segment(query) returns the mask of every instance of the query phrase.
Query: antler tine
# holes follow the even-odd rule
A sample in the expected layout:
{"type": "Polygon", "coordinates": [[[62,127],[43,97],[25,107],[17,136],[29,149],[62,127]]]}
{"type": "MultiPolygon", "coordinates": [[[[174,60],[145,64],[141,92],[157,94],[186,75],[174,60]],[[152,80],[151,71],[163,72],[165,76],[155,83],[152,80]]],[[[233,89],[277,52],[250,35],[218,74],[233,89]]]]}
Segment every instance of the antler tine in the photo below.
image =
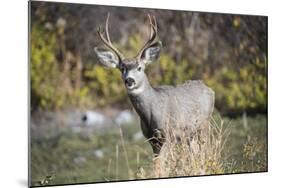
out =
{"type": "Polygon", "coordinates": [[[155,23],[153,24],[150,14],[147,15],[149,20],[150,30],[149,38],[142,48],[141,49],[138,54],[138,57],[140,57],[142,53],[148,45],[150,45],[155,39],[157,35],[157,26],[155,25],[156,23],[155,17],[153,15],[153,19],[155,23]]]}
{"type": "Polygon", "coordinates": [[[114,51],[117,56],[118,56],[119,62],[122,62],[120,61],[124,58],[123,57],[122,53],[121,53],[115,48],[111,42],[108,30],[108,22],[110,14],[108,13],[107,17],[106,22],[105,30],[106,38],[104,36],[102,31],[101,26],[99,27],[98,34],[101,39],[105,45],[113,51],[114,51]]]}
{"type": "Polygon", "coordinates": [[[109,22],[110,13],[107,14],[106,25],[105,30],[107,39],[110,44],[112,44],[110,38],[108,30],[108,20],[109,22]]]}
{"type": "Polygon", "coordinates": [[[157,36],[157,24],[155,16],[152,17],[152,19],[150,14],[148,14],[149,21],[150,27],[150,36],[149,34],[150,38],[149,38],[150,40],[153,36],[153,28],[154,26],[154,31],[155,29],[154,33],[155,31],[157,36]],[[153,17],[153,22],[152,20],[153,17]]]}
{"type": "Polygon", "coordinates": [[[151,28],[153,24],[152,23],[152,22],[150,14],[147,14],[149,20],[150,30],[149,38],[151,38],[153,33],[152,32],[152,28],[151,28]]]}
{"type": "Polygon", "coordinates": [[[157,17],[153,16],[154,26],[155,26],[156,34],[158,32],[158,28],[156,18],[157,17]]]}

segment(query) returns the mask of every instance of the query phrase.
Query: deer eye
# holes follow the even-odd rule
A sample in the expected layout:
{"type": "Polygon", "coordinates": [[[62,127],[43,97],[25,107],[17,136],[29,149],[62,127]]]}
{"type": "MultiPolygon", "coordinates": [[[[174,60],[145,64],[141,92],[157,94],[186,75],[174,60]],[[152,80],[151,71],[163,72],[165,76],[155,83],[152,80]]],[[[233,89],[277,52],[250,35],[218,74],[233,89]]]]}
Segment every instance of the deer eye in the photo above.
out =
{"type": "Polygon", "coordinates": [[[140,72],[141,71],[141,67],[139,67],[136,69],[140,72]]]}

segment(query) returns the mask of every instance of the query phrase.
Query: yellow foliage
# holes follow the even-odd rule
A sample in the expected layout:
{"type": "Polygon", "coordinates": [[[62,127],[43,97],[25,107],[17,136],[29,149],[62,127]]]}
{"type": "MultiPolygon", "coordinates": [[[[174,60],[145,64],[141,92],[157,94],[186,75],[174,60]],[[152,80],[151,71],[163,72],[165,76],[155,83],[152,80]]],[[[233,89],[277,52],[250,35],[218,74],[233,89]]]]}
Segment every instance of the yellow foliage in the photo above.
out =
{"type": "MultiPolygon", "coordinates": [[[[77,87],[72,84],[76,74],[70,69],[63,69],[63,63],[56,58],[56,54],[59,50],[58,37],[58,32],[47,30],[39,24],[33,24],[31,34],[31,77],[32,101],[36,107],[35,100],[36,98],[40,107],[45,108],[63,108],[69,106],[101,106],[115,104],[117,103],[122,104],[128,100],[121,76],[117,69],[107,69],[96,63],[98,62],[85,64],[83,73],[81,71],[81,84],[77,87]]],[[[214,73],[211,73],[207,64],[202,65],[192,63],[185,58],[177,61],[169,54],[162,51],[161,55],[158,61],[147,67],[146,71],[151,84],[155,86],[160,85],[173,85],[180,84],[190,79],[198,78],[202,78],[206,84],[212,88],[216,94],[216,106],[224,110],[232,110],[237,111],[246,109],[266,106],[267,92],[266,66],[267,62],[266,56],[264,59],[256,58],[254,63],[245,62],[244,65],[238,68],[234,66],[227,66],[217,67],[214,73]]],[[[127,52],[126,56],[131,57],[135,56],[139,49],[143,44],[143,40],[141,36],[137,34],[129,38],[127,49],[120,50],[127,52]]],[[[239,20],[234,20],[234,24],[237,26],[239,20]]]]}

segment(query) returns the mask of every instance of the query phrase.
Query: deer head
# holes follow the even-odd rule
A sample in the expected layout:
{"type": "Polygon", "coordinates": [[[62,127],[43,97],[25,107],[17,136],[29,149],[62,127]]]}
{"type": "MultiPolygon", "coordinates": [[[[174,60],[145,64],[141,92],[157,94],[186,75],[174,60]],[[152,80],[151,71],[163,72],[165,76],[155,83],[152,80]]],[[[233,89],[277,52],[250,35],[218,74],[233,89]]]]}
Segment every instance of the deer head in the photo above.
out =
{"type": "Polygon", "coordinates": [[[127,89],[130,94],[136,94],[144,90],[145,87],[148,82],[144,71],[146,66],[151,63],[158,59],[161,49],[162,45],[160,41],[155,40],[157,36],[157,26],[155,17],[151,18],[150,14],[148,16],[150,27],[150,32],[149,37],[147,41],[140,50],[138,54],[133,58],[125,58],[119,50],[114,47],[110,39],[108,30],[108,26],[109,14],[108,14],[105,27],[105,32],[103,32],[101,27],[99,27],[98,34],[100,38],[105,45],[109,49],[94,48],[95,53],[98,59],[101,64],[107,67],[115,68],[119,69],[122,75],[123,80],[127,89]]]}

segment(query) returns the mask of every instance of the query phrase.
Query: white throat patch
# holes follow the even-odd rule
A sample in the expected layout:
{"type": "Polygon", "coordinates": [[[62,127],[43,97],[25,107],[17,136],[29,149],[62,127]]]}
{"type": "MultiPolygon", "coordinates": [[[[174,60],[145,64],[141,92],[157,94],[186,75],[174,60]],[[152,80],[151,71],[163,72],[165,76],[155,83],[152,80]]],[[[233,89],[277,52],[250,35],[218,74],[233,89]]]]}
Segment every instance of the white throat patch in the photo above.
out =
{"type": "Polygon", "coordinates": [[[127,89],[128,93],[133,95],[137,95],[143,92],[145,88],[143,83],[140,87],[130,90],[127,89]]]}

